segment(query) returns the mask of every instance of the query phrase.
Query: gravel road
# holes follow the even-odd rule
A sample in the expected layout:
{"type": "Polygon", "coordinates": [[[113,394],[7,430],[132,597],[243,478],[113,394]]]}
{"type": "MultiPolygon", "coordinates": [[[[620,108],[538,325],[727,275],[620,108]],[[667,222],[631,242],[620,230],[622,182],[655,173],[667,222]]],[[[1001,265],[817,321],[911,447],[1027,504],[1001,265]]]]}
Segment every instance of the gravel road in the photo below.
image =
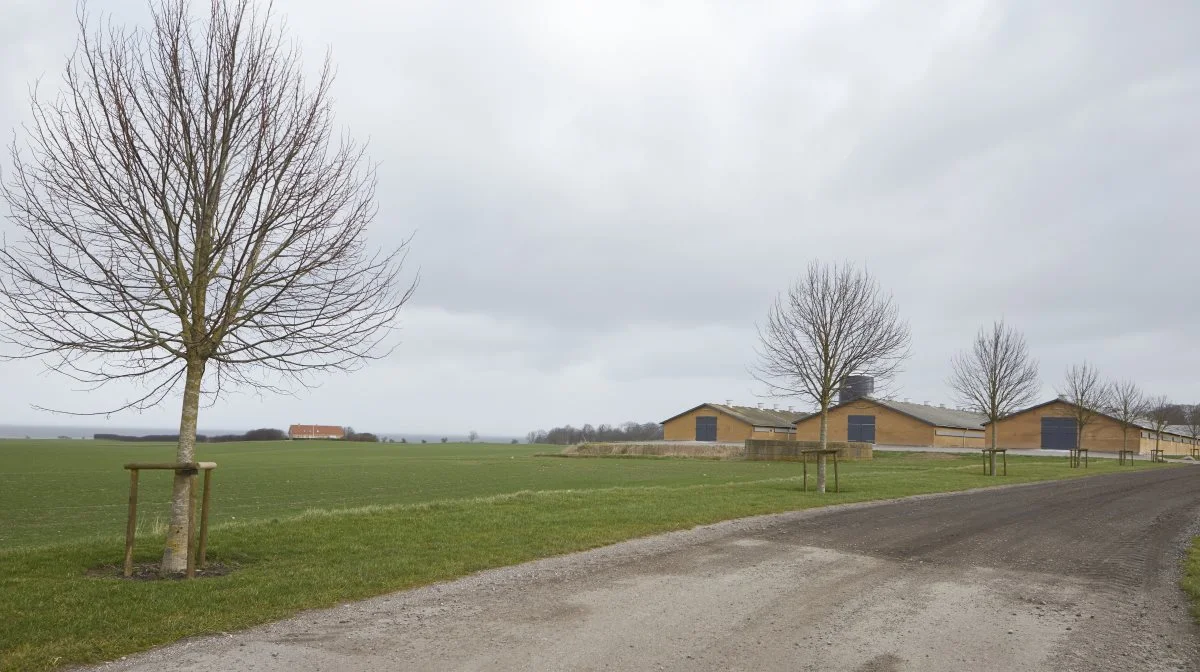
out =
{"type": "Polygon", "coordinates": [[[319,611],[240,633],[191,640],[97,668],[107,670],[255,670],[259,671],[492,670],[849,670],[861,672],[995,670],[1045,671],[1102,670],[1200,670],[1200,635],[1176,582],[1185,537],[1195,532],[1200,496],[1200,468],[1185,467],[824,509],[739,520],[487,572],[455,581],[319,611]]]}

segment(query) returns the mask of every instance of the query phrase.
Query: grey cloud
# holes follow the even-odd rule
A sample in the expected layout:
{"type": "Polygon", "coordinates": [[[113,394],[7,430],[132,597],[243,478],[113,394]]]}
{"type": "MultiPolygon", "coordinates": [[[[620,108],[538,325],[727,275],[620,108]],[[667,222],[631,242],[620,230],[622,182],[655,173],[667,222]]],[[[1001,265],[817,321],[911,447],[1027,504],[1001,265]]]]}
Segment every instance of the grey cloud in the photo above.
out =
{"type": "MultiPolygon", "coordinates": [[[[371,232],[378,245],[390,246],[416,232],[410,261],[424,279],[393,357],[292,399],[263,399],[256,409],[280,422],[315,409],[342,409],[357,426],[418,427],[432,432],[454,421],[457,405],[480,408],[479,431],[507,431],[549,424],[656,419],[706,398],[752,402],[758,388],[745,371],[753,363],[754,323],[809,259],[847,259],[866,265],[894,295],[914,329],[914,355],[900,381],[900,395],[946,402],[947,360],[981,325],[1002,316],[1025,331],[1050,392],[1068,363],[1087,358],[1110,374],[1137,378],[1156,391],[1200,399],[1192,379],[1200,358],[1194,345],[1199,207],[1193,193],[1200,162],[1200,49],[1193,38],[1200,7],[1190,2],[947,2],[836,4],[558,3],[422,3],[292,2],[280,8],[313,62],[328,45],[339,69],[337,119],[380,160],[380,215],[371,232]],[[405,407],[400,416],[366,399],[379,394],[405,407]]],[[[0,67],[0,122],[11,128],[23,115],[24,82],[42,72],[55,73],[70,46],[70,22],[51,22],[28,1],[0,26],[19,25],[23,56],[0,67]]],[[[231,427],[250,413],[237,404],[219,404],[207,412],[231,427]]],[[[140,4],[94,1],[93,8],[135,16],[140,4]]]]}

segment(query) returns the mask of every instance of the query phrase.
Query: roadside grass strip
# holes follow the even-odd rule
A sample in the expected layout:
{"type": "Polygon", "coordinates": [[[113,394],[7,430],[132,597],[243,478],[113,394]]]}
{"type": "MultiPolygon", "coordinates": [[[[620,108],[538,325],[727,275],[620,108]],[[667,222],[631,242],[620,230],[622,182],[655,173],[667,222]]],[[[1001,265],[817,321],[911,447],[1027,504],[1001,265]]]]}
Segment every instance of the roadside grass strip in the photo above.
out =
{"type": "Polygon", "coordinates": [[[1191,602],[1191,613],[1195,621],[1200,625],[1200,535],[1192,539],[1191,545],[1183,561],[1183,568],[1181,582],[1181,587],[1189,595],[1191,602]]]}

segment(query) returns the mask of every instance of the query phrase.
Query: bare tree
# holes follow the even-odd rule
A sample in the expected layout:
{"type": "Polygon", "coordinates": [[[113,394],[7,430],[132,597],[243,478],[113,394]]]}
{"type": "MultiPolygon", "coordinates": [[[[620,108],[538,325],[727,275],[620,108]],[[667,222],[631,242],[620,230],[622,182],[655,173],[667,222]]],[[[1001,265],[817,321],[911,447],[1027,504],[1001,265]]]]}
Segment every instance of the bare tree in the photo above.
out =
{"type": "Polygon", "coordinates": [[[1110,390],[1094,366],[1085,362],[1080,365],[1073,365],[1067,370],[1063,388],[1059,390],[1060,397],[1071,405],[1071,416],[1076,422],[1076,435],[1075,450],[1081,449],[1085,430],[1099,415],[1103,414],[1109,405],[1110,390]]]}
{"type": "MultiPolygon", "coordinates": [[[[766,324],[759,328],[758,366],[754,372],[755,377],[767,385],[772,395],[803,398],[814,402],[820,413],[820,447],[826,449],[828,437],[828,410],[834,396],[849,375],[867,375],[884,382],[898,371],[909,351],[910,333],[907,323],[900,319],[898,309],[890,295],[885,295],[870,274],[849,264],[826,265],[815,261],[808,266],[805,274],[777,299],[768,314],[766,324]]],[[[824,462],[818,462],[818,492],[824,492],[824,462]]]]}
{"type": "Polygon", "coordinates": [[[1165,395],[1161,395],[1148,400],[1146,416],[1155,434],[1155,451],[1160,450],[1161,438],[1162,434],[1171,423],[1172,419],[1178,411],[1165,395]]]}
{"type": "Polygon", "coordinates": [[[1185,425],[1189,436],[1192,440],[1192,453],[1195,454],[1196,448],[1200,443],[1200,403],[1187,408],[1185,425]]]}
{"type": "MultiPolygon", "coordinates": [[[[0,250],[0,329],[15,357],[40,357],[52,368],[96,388],[118,380],[140,384],[136,397],[100,412],[154,407],[183,387],[177,462],[194,463],[198,411],[202,397],[210,402],[228,388],[244,386],[256,391],[287,391],[291,383],[310,384],[312,373],[353,369],[387,352],[383,341],[415,286],[399,279],[407,240],[392,252],[369,251],[365,231],[375,215],[375,174],[360,145],[333,135],[330,87],[333,75],[328,57],[314,77],[305,77],[299,50],[286,38],[269,10],[254,10],[249,0],[216,1],[199,21],[186,0],[161,0],[152,5],[153,26],[128,30],[108,23],[93,28],[85,14],[79,14],[80,41],[65,70],[63,92],[52,102],[33,96],[27,142],[11,146],[13,171],[3,190],[23,240],[0,250]]],[[[162,572],[181,572],[186,564],[187,476],[176,474],[162,572]]]]}
{"type": "Polygon", "coordinates": [[[1107,409],[1108,414],[1117,420],[1122,426],[1123,439],[1122,450],[1128,450],[1128,434],[1130,429],[1137,428],[1139,432],[1139,442],[1141,429],[1140,421],[1145,417],[1147,410],[1147,402],[1145,396],[1135,382],[1128,380],[1108,384],[1110,392],[1107,409]]]}
{"type": "MultiPolygon", "coordinates": [[[[985,416],[991,426],[991,449],[997,449],[998,421],[1032,402],[1040,389],[1037,361],[1030,356],[1024,337],[1001,320],[994,323],[991,328],[983,327],[977,334],[971,350],[957,353],[952,359],[952,373],[948,382],[960,404],[985,416]]],[[[991,455],[990,473],[996,476],[996,457],[994,451],[991,455]]]]}
{"type": "Polygon", "coordinates": [[[471,430],[468,435],[468,441],[472,443],[476,442],[479,438],[478,432],[474,430],[471,430]]]}

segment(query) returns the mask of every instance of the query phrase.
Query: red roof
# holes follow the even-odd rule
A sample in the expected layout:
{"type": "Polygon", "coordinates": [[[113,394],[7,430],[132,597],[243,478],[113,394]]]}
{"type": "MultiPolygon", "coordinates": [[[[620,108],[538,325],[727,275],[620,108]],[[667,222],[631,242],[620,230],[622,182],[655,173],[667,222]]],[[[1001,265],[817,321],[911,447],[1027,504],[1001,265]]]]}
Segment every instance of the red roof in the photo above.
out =
{"type": "Polygon", "coordinates": [[[339,439],[344,438],[344,429],[339,426],[311,425],[312,424],[294,424],[289,427],[289,436],[294,439],[299,438],[334,438],[339,439]]]}

